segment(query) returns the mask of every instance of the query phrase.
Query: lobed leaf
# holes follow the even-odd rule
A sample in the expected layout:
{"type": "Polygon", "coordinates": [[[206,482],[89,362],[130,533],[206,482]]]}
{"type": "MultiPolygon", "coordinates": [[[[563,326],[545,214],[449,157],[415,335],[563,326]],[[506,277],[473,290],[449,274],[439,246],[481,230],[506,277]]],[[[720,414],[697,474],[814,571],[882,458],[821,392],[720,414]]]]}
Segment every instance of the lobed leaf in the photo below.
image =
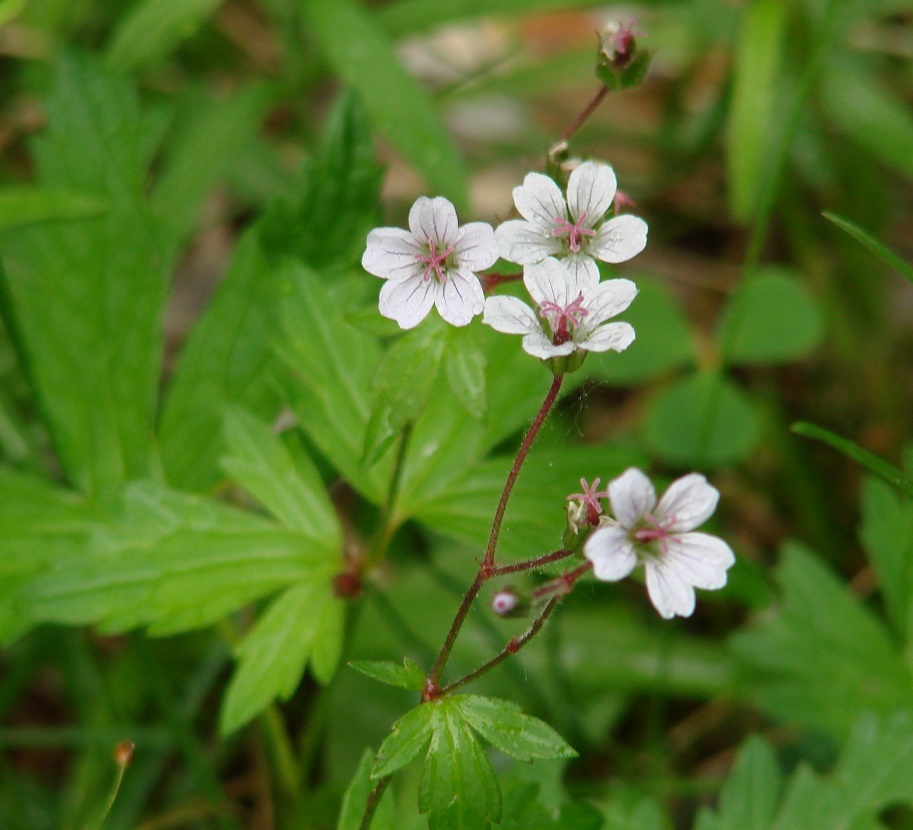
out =
{"type": "Polygon", "coordinates": [[[435,705],[421,704],[407,713],[393,724],[392,731],[383,742],[377,754],[371,774],[374,780],[391,774],[412,762],[428,745],[435,727],[435,705]]]}
{"type": "Polygon", "coordinates": [[[448,336],[444,356],[444,366],[449,387],[466,412],[473,418],[482,419],[487,414],[488,396],[486,373],[487,359],[482,347],[472,336],[472,331],[455,327],[448,327],[447,332],[448,336]]]}
{"type": "Polygon", "coordinates": [[[421,690],[425,683],[425,674],[418,664],[406,657],[401,665],[391,661],[370,661],[360,660],[350,661],[348,665],[357,671],[373,679],[388,685],[414,690],[421,690]]]}

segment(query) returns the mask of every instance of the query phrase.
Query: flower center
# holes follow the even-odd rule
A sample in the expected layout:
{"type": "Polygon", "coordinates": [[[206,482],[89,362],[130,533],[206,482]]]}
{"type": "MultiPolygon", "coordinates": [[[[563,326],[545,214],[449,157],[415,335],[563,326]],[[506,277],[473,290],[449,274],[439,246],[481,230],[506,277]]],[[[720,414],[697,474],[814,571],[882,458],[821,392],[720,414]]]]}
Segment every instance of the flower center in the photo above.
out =
{"type": "Polygon", "coordinates": [[[668,539],[675,534],[671,533],[671,528],[674,523],[674,519],[669,519],[665,526],[655,517],[651,514],[646,514],[643,519],[644,525],[634,531],[633,538],[635,541],[645,545],[654,542],[658,542],[663,555],[668,555],[668,539]]]}
{"type": "Polygon", "coordinates": [[[436,240],[428,238],[428,255],[422,255],[418,254],[414,255],[414,259],[425,264],[422,279],[426,282],[430,279],[432,274],[436,276],[439,283],[443,283],[446,279],[446,263],[447,259],[454,250],[453,246],[449,246],[442,250],[438,251],[436,240]]]}
{"type": "Polygon", "coordinates": [[[582,238],[595,236],[596,231],[582,225],[588,213],[583,212],[580,216],[573,224],[567,219],[561,216],[555,218],[557,226],[552,231],[552,236],[556,238],[567,236],[569,248],[574,253],[579,253],[581,246],[582,238]]]}
{"type": "Polygon", "coordinates": [[[586,507],[587,513],[587,520],[590,525],[597,526],[599,522],[599,518],[604,512],[599,500],[602,498],[608,498],[608,491],[599,492],[597,488],[600,482],[600,478],[596,478],[590,486],[584,478],[580,480],[583,492],[574,494],[567,496],[568,500],[577,500],[586,507]]]}
{"type": "Polygon", "coordinates": [[[581,292],[577,298],[565,307],[551,301],[544,301],[539,306],[539,313],[548,323],[552,331],[552,341],[554,345],[560,345],[573,339],[573,332],[581,323],[588,312],[583,306],[583,297],[581,292]]]}

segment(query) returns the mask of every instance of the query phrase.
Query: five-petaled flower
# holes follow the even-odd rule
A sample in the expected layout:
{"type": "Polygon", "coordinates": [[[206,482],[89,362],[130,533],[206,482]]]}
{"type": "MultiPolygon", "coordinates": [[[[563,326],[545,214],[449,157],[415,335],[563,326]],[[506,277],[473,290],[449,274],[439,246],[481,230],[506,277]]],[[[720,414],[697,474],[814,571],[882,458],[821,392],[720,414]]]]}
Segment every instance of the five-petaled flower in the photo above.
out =
{"type": "Polygon", "coordinates": [[[635,337],[633,328],[627,323],[607,321],[627,308],[638,292],[634,283],[625,279],[613,279],[599,283],[597,274],[584,269],[572,271],[561,261],[549,257],[540,263],[524,267],[524,283],[536,306],[536,311],[514,296],[490,296],[485,303],[483,322],[500,332],[523,335],[523,349],[529,354],[544,360],[570,355],[576,350],[603,352],[611,349],[619,352],[628,347],[635,337]]]}
{"type": "Polygon", "coordinates": [[[644,564],[648,595],[662,618],[692,615],[695,603],[694,588],[717,589],[725,586],[728,569],[735,561],[733,552],[727,543],[714,535],[693,531],[711,516],[718,502],[719,493],[701,474],[691,473],[672,482],[658,503],[652,483],[639,469],[630,468],[608,485],[608,494],[614,516],[593,532],[584,545],[584,556],[592,562],[595,578],[607,581],[617,581],[629,575],[638,563],[644,564]]]}
{"type": "Polygon", "coordinates": [[[498,248],[491,226],[480,221],[460,227],[453,203],[442,197],[420,197],[412,206],[409,216],[409,230],[389,227],[373,229],[367,237],[367,246],[361,264],[369,273],[387,280],[380,293],[379,309],[382,315],[397,321],[401,328],[410,329],[422,321],[434,305],[444,320],[456,326],[465,326],[484,309],[484,295],[476,273],[494,264],[498,257],[498,248]]]}
{"type": "Polygon", "coordinates": [[[571,174],[568,181],[566,200],[556,183],[548,176],[538,173],[528,173],[522,185],[513,189],[514,202],[523,219],[504,222],[494,231],[502,254],[506,260],[524,265],[538,263],[548,257],[563,259],[573,274],[584,272],[595,282],[600,275],[595,259],[610,263],[625,262],[640,253],[646,245],[647,225],[641,218],[626,214],[605,219],[615,199],[617,187],[616,177],[610,166],[594,162],[583,162],[571,174]]]}

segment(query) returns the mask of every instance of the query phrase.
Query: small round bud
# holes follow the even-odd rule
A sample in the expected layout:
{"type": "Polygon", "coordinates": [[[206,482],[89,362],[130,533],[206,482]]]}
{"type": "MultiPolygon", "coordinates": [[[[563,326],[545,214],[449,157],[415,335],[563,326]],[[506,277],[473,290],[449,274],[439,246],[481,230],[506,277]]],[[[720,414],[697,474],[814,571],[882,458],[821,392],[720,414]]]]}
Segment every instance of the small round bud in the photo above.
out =
{"type": "Polygon", "coordinates": [[[130,741],[122,741],[116,746],[114,753],[114,759],[119,766],[126,767],[132,760],[135,747],[134,743],[130,741]]]}
{"type": "Polygon", "coordinates": [[[496,593],[492,599],[491,606],[495,613],[501,616],[506,616],[512,613],[517,607],[519,603],[519,599],[516,593],[509,589],[505,589],[496,593]]]}

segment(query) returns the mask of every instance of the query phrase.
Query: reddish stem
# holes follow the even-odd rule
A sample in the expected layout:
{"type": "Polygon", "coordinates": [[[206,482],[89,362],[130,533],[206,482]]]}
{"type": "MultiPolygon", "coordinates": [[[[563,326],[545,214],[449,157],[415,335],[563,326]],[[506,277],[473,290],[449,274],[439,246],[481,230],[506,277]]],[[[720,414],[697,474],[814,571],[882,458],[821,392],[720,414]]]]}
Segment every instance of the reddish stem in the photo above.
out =
{"type": "Polygon", "coordinates": [[[562,559],[572,555],[571,551],[562,549],[536,558],[495,568],[490,573],[490,578],[531,570],[562,559]]]}
{"type": "Polygon", "coordinates": [[[605,86],[601,86],[599,90],[590,102],[562,133],[558,143],[569,141],[578,130],[600,105],[608,93],[609,89],[605,86]]]}

